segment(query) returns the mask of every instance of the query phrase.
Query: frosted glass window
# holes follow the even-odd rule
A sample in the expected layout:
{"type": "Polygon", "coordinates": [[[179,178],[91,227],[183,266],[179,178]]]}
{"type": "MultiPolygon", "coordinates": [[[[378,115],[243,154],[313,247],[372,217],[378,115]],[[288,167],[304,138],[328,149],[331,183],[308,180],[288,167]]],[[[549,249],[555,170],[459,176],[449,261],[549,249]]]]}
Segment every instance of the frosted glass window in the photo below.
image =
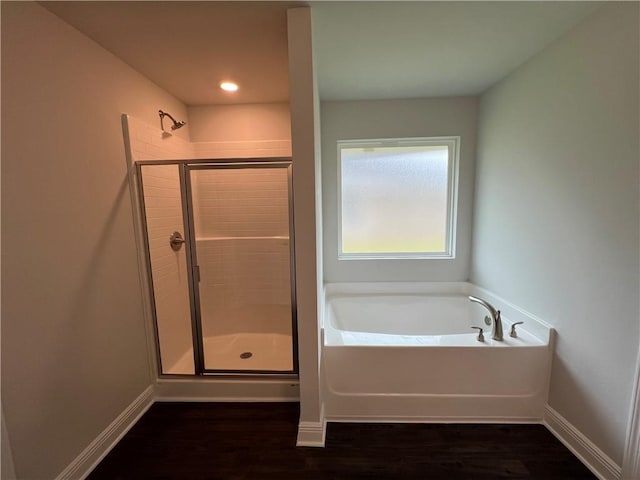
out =
{"type": "Polygon", "coordinates": [[[338,143],[339,155],[340,258],[407,258],[453,257],[453,237],[458,137],[396,140],[344,141],[338,143]]]}

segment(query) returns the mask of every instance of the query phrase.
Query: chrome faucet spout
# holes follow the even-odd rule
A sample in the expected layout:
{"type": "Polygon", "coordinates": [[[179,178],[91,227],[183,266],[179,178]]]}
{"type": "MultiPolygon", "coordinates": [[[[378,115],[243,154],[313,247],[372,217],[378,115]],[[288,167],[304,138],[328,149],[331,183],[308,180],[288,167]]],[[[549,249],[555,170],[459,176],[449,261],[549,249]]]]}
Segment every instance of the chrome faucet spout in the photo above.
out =
{"type": "Polygon", "coordinates": [[[485,307],[489,312],[491,316],[492,320],[492,339],[499,341],[503,341],[503,331],[501,319],[501,315],[500,310],[495,309],[491,304],[484,300],[480,298],[473,296],[468,296],[469,300],[473,302],[477,303],[485,307]]]}

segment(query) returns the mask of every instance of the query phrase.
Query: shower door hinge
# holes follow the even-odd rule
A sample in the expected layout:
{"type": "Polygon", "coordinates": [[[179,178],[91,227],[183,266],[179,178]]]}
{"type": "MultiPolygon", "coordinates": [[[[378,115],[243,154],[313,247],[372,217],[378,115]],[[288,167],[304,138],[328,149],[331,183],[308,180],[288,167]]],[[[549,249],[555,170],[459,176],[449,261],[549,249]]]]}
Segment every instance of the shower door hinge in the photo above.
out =
{"type": "Polygon", "coordinates": [[[195,267],[194,265],[194,276],[197,283],[200,283],[201,278],[200,275],[200,268],[197,264],[195,267]]]}

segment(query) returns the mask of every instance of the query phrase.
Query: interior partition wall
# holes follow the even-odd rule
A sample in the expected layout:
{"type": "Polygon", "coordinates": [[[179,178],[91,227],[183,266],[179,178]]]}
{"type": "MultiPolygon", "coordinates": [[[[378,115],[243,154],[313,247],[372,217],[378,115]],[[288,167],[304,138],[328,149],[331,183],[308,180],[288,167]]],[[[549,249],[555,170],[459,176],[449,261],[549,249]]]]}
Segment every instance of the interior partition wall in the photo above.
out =
{"type": "Polygon", "coordinates": [[[160,373],[165,375],[242,374],[297,374],[295,295],[293,272],[294,245],[292,237],[291,160],[278,158],[253,160],[161,161],[137,162],[137,167],[147,247],[148,271],[151,280],[160,373]]]}

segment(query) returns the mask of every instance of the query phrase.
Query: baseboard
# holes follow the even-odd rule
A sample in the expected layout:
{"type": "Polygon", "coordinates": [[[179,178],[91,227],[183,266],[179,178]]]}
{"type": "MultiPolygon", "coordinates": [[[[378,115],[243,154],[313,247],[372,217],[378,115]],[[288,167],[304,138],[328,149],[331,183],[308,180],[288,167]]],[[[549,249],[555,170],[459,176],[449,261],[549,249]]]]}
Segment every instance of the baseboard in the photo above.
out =
{"type": "Polygon", "coordinates": [[[623,465],[623,474],[622,479],[627,480],[640,479],[640,350],[639,350],[636,363],[636,372],[634,384],[632,392],[632,398],[630,406],[629,421],[629,425],[623,465]]]}
{"type": "Polygon", "coordinates": [[[296,446],[301,447],[324,447],[325,443],[326,429],[326,421],[323,421],[317,422],[300,422],[299,425],[296,446]]]}
{"type": "Polygon", "coordinates": [[[154,386],[151,385],[143,392],[94,440],[89,445],[83,452],[56,477],[56,480],[67,480],[84,479],[110,451],[115,445],[129,430],[148,409],[154,403],[154,386]]]}
{"type": "Polygon", "coordinates": [[[5,480],[15,480],[16,478],[12,452],[6,427],[4,414],[2,407],[1,412],[1,426],[0,449],[0,479],[5,480]]]}
{"type": "Polygon", "coordinates": [[[585,466],[595,475],[601,480],[620,480],[622,471],[620,466],[618,465],[583,434],[574,426],[551,407],[545,407],[544,424],[574,455],[580,459],[585,466]]]}
{"type": "Polygon", "coordinates": [[[324,415],[324,409],[322,406],[320,414],[320,418],[318,422],[309,422],[301,421],[299,422],[298,433],[296,444],[299,447],[324,447],[326,434],[326,419],[324,415]]]}
{"type": "MultiPolygon", "coordinates": [[[[101,433],[91,442],[88,447],[57,476],[55,480],[81,480],[86,478],[89,474],[152,405],[155,401],[164,402],[170,401],[185,402],[286,402],[299,401],[299,387],[297,379],[269,379],[253,381],[239,380],[203,380],[161,379],[155,384],[150,386],[143,392],[101,433]]],[[[303,429],[308,433],[308,445],[324,446],[324,425],[320,428],[321,436],[316,433],[313,425],[310,424],[303,429]]]]}

